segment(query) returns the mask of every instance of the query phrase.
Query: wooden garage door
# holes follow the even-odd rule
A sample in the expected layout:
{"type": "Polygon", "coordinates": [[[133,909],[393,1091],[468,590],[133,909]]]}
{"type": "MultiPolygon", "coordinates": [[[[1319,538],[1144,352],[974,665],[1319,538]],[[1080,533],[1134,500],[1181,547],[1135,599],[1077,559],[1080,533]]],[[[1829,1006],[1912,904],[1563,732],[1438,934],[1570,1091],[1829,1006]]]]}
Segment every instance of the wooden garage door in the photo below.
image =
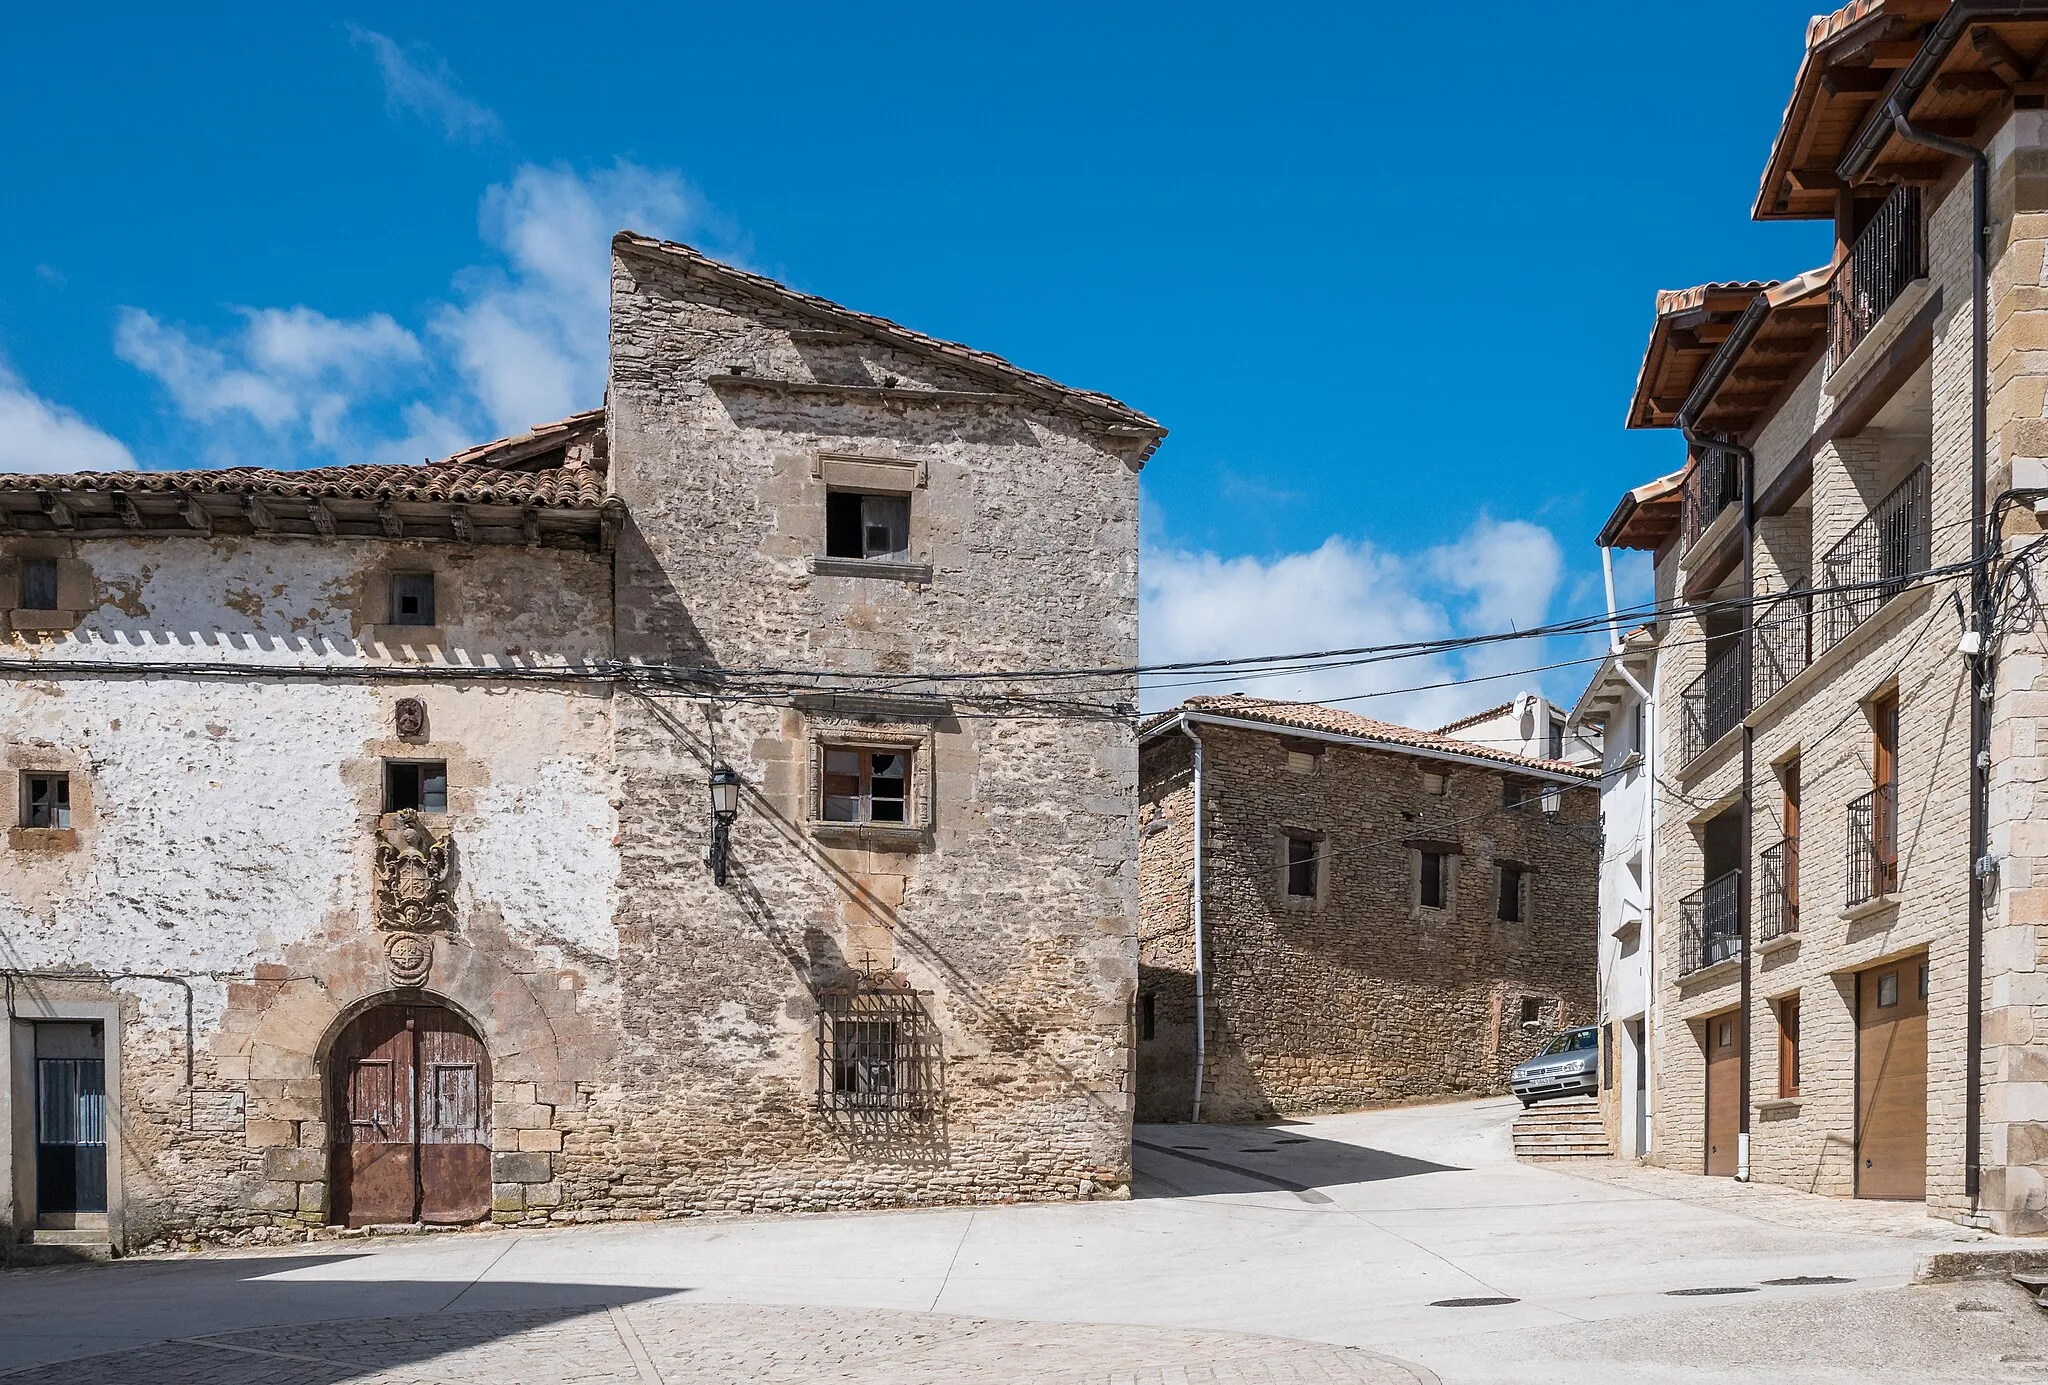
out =
{"type": "Polygon", "coordinates": [[[1857,1033],[1857,1195],[1864,1198],[1918,1200],[1925,1197],[1927,1056],[1926,1052],[1927,960],[1924,953],[1866,971],[1858,976],[1857,1033]]]}
{"type": "Polygon", "coordinates": [[[1704,1038],[1706,1054],[1706,1147],[1705,1172],[1710,1175],[1732,1176],[1738,1171],[1738,1138],[1741,1074],[1740,1026],[1738,1012],[1732,1010],[1705,1020],[1704,1038]]]}

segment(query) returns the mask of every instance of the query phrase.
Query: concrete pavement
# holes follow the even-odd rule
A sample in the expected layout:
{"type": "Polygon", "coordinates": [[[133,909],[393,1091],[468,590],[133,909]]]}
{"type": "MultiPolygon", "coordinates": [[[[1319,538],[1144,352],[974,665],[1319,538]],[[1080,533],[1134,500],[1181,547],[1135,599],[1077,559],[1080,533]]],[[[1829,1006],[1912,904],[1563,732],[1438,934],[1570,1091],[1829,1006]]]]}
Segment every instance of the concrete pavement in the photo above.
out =
{"type": "MultiPolygon", "coordinates": [[[[408,1323],[421,1359],[503,1350],[524,1361],[566,1332],[610,1345],[577,1347],[577,1360],[640,1380],[779,1378],[787,1344],[767,1318],[755,1324],[764,1357],[723,1376],[693,1376],[688,1354],[636,1362],[615,1318],[677,1340],[751,1340],[718,1305],[841,1310],[824,1336],[780,1317],[801,1347],[906,1337],[927,1345],[813,1361],[819,1379],[914,1380],[932,1362],[964,1379],[1057,1378],[1018,1372],[1027,1341],[1074,1342],[1058,1363],[1089,1379],[1196,1366],[1224,1351],[1241,1379],[1400,1378],[1302,1372],[1397,1367],[1364,1351],[1411,1362],[1405,1378],[1454,1381],[1751,1380],[1770,1362],[1806,1361],[1800,1379],[1969,1381],[2048,1378],[2048,1317],[2009,1286],[1908,1287],[1917,1259],[1931,1251],[2000,1243],[1905,1206],[1850,1203],[1651,1170],[1520,1165],[1507,1152],[1512,1100],[1323,1117],[1269,1127],[1142,1126],[1134,1201],[603,1227],[572,1231],[379,1237],[323,1243],[292,1253],[237,1253],[0,1276],[0,1369],[226,1333],[277,1379],[400,1380],[385,1357],[333,1367],[353,1374],[290,1375],[309,1336],[290,1325],[367,1318],[408,1323]],[[1140,1325],[1169,1335],[1077,1333],[1056,1324],[1140,1325]],[[1873,1340],[1892,1356],[1827,1375],[1873,1340]],[[1299,1344],[1364,1349],[1324,1361],[1299,1357],[1299,1344]]],[[[162,1361],[153,1379],[181,1378],[162,1361]]]]}

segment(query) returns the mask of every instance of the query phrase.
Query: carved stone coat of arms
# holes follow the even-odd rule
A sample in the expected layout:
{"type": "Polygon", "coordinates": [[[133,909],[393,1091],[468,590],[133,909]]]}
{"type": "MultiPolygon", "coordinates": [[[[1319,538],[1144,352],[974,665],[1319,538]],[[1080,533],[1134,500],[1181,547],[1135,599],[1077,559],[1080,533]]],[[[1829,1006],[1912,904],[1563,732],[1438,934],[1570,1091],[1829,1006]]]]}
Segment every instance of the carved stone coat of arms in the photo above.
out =
{"type": "Polygon", "coordinates": [[[392,815],[378,833],[375,864],[375,899],[377,927],[389,935],[386,944],[394,986],[415,987],[425,984],[433,959],[432,935],[454,926],[452,839],[446,834],[436,835],[420,811],[408,809],[392,815]]]}

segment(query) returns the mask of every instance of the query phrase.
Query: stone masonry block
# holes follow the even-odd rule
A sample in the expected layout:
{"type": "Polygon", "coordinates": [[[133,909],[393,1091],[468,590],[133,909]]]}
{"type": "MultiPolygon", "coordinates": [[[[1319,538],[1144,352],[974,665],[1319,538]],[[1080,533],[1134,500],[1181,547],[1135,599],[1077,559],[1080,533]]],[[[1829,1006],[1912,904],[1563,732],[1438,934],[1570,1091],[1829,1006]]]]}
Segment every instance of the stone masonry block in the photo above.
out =
{"type": "Polygon", "coordinates": [[[519,1212],[525,1209],[526,1184],[517,1182],[493,1183],[492,1202],[494,1212],[519,1212]]]}
{"type": "Polygon", "coordinates": [[[523,1130],[518,1132],[518,1150],[525,1152],[544,1152],[549,1153],[561,1151],[563,1143],[563,1133],[558,1130],[523,1130]]]}
{"type": "Polygon", "coordinates": [[[252,1149],[266,1149],[276,1147],[287,1147],[297,1144],[297,1124],[289,1120],[266,1119],[247,1120],[245,1127],[245,1136],[248,1147],[252,1149]]]}
{"type": "Polygon", "coordinates": [[[550,1182],[553,1178],[552,1160],[547,1153],[533,1152],[513,1152],[493,1154],[493,1179],[500,1184],[534,1184],[550,1182]]]}
{"type": "Polygon", "coordinates": [[[327,1174],[327,1155],[325,1149],[273,1148],[265,1152],[264,1169],[266,1178],[274,1181],[305,1182],[323,1181],[327,1174]]]}

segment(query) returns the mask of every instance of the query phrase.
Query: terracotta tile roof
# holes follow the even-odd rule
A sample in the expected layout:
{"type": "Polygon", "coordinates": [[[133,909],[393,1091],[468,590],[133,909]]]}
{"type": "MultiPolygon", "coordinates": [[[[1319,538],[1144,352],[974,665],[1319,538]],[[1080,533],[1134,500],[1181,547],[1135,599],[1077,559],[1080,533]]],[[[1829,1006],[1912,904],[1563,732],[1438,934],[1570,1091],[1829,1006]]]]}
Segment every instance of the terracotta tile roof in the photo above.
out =
{"type": "Polygon", "coordinates": [[[680,260],[711,276],[744,286],[834,323],[982,374],[992,374],[1051,402],[1153,436],[1155,444],[1167,430],[1151,417],[1104,393],[1071,388],[1047,377],[1025,370],[995,354],[927,335],[878,316],[862,313],[713,259],[688,245],[661,240],[624,230],[614,237],[614,245],[625,245],[680,260]]]}
{"type": "Polygon", "coordinates": [[[47,474],[0,474],[0,493],[247,494],[264,497],[470,504],[562,509],[597,509],[607,501],[607,480],[602,464],[602,411],[590,411],[510,438],[479,445],[435,463],[387,465],[352,465],[294,470],[259,468],[47,474]],[[570,442],[594,438],[594,459],[571,465],[563,455],[570,442]]]}
{"type": "Polygon", "coordinates": [[[1515,705],[1514,699],[1505,703],[1469,715],[1437,728],[1435,734],[1440,735],[1447,735],[1457,730],[1489,720],[1512,711],[1515,705]]]}
{"type": "Polygon", "coordinates": [[[1682,469],[1632,489],[1625,494],[1599,532],[1597,543],[1601,546],[1655,552],[1675,533],[1682,519],[1682,492],[1686,471],[1682,469]]]}
{"type": "Polygon", "coordinates": [[[1597,769],[1579,767],[1568,762],[1530,757],[1416,728],[1378,721],[1322,704],[1280,701],[1236,695],[1190,697],[1178,708],[1151,719],[1141,730],[1141,736],[1180,710],[1212,714],[1288,728],[1360,738],[1427,751],[1437,751],[1594,782],[1600,777],[1597,769]]]}
{"type": "Polygon", "coordinates": [[[1779,281],[1752,281],[1713,282],[1682,289],[1657,291],[1655,301],[1657,317],[1669,316],[1703,306],[1710,295],[1739,294],[1747,297],[1776,286],[1779,281]]]}

